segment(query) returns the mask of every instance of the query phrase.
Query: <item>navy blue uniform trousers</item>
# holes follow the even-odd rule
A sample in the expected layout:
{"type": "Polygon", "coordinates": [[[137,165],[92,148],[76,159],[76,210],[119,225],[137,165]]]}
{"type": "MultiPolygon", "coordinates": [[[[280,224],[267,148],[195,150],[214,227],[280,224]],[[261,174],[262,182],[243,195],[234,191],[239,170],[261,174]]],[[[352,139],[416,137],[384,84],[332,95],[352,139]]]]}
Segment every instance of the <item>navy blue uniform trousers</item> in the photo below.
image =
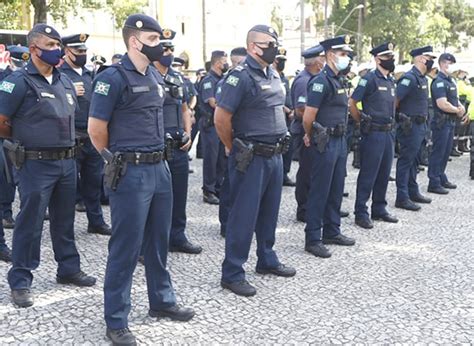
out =
{"type": "Polygon", "coordinates": [[[397,193],[397,201],[405,201],[420,194],[418,185],[416,181],[418,164],[418,154],[426,132],[426,124],[417,124],[413,122],[409,135],[404,133],[400,126],[397,128],[397,136],[399,143],[399,157],[397,163],[396,177],[397,193]]]}
{"type": "Polygon", "coordinates": [[[280,263],[273,248],[281,198],[283,173],[282,155],[275,155],[270,158],[265,158],[261,156],[254,156],[245,173],[240,172],[236,170],[235,152],[231,152],[228,159],[229,169],[230,197],[230,210],[227,223],[225,246],[225,257],[222,267],[222,281],[230,283],[245,280],[245,273],[242,265],[247,261],[254,232],[257,240],[257,268],[265,269],[278,267],[280,263]]]}
{"type": "Polygon", "coordinates": [[[372,131],[368,134],[362,136],[360,143],[361,165],[357,181],[357,187],[355,207],[355,216],[358,218],[368,218],[368,213],[367,202],[372,193],[372,203],[371,210],[372,216],[384,216],[388,214],[386,207],[387,206],[386,195],[394,154],[394,136],[392,132],[372,131]]]}
{"type": "Polygon", "coordinates": [[[295,196],[297,203],[297,216],[305,218],[306,210],[306,205],[311,184],[311,179],[312,163],[314,154],[312,149],[307,147],[303,143],[299,151],[299,167],[296,175],[296,179],[295,196]]]}
{"type": "Polygon", "coordinates": [[[223,160],[224,154],[221,147],[218,135],[214,126],[205,128],[203,125],[200,134],[202,140],[203,150],[203,190],[210,193],[219,194],[222,183],[224,171],[224,164],[223,160]]]}
{"type": "Polygon", "coordinates": [[[86,207],[87,218],[90,226],[101,226],[105,224],[100,201],[101,197],[102,182],[103,160],[100,155],[89,140],[84,145],[80,147],[76,160],[78,175],[78,197],[83,200],[86,207]]]}
{"type": "Polygon", "coordinates": [[[16,220],[12,244],[12,267],[8,274],[8,279],[11,289],[25,289],[31,286],[33,278],[31,271],[37,268],[40,262],[40,253],[41,237],[43,229],[43,221],[46,209],[49,205],[50,225],[50,232],[55,259],[58,264],[57,275],[65,277],[73,275],[80,271],[80,258],[75,245],[74,232],[76,177],[76,166],[74,158],[64,160],[26,160],[19,170],[14,169],[15,181],[18,185],[21,207],[16,220]]]}
{"type": "Polygon", "coordinates": [[[169,273],[166,268],[172,213],[172,187],[171,176],[167,163],[163,161],[157,164],[129,164],[125,175],[121,180],[116,191],[106,188],[106,192],[109,196],[112,225],[112,235],[109,241],[109,253],[106,270],[104,286],[104,298],[105,318],[108,329],[120,329],[128,327],[128,316],[131,306],[130,297],[133,275],[142,245],[145,264],[145,271],[150,309],[157,310],[175,305],[176,300],[169,273]]]}
{"type": "Polygon", "coordinates": [[[174,246],[178,246],[182,245],[188,241],[185,234],[186,222],[186,209],[188,188],[189,166],[188,152],[177,149],[173,149],[173,159],[168,162],[172,177],[173,204],[171,230],[170,245],[174,246]]]}
{"type": "Polygon", "coordinates": [[[447,119],[442,126],[438,126],[433,119],[431,125],[433,146],[431,154],[429,158],[428,174],[429,180],[429,187],[434,188],[439,187],[447,183],[448,179],[445,172],[453,144],[454,132],[455,125],[453,121],[447,119]]]}
{"type": "Polygon", "coordinates": [[[345,136],[339,137],[330,137],[329,141],[326,146],[326,150],[322,153],[318,151],[315,145],[311,145],[310,149],[313,156],[311,175],[311,184],[306,205],[306,245],[312,245],[321,242],[323,238],[331,238],[340,234],[340,211],[344,189],[344,182],[346,173],[347,151],[347,142],[345,136]]]}

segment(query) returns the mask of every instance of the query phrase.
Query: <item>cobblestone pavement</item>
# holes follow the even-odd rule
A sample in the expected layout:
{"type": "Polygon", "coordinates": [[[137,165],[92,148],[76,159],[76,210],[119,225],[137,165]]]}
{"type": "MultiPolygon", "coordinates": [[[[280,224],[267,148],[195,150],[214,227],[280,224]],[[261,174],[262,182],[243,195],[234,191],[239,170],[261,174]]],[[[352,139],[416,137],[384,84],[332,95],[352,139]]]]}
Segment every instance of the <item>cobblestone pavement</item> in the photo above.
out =
{"type": "MultiPolygon", "coordinates": [[[[304,224],[295,221],[294,189],[284,187],[276,247],[282,262],[297,267],[297,276],[289,279],[258,275],[254,270],[256,260],[253,246],[247,266],[249,281],[257,287],[257,296],[250,298],[238,297],[220,288],[220,269],[223,256],[224,242],[219,233],[217,207],[203,204],[201,194],[201,160],[194,159],[191,164],[196,173],[192,174],[188,212],[188,234],[194,242],[205,247],[201,255],[170,254],[169,265],[179,303],[195,308],[197,315],[190,323],[183,323],[153,319],[147,316],[147,298],[143,267],[139,265],[135,273],[130,327],[142,344],[171,343],[246,343],[250,344],[273,343],[285,344],[392,343],[430,343],[451,344],[470,343],[474,342],[473,293],[473,279],[474,181],[468,180],[468,156],[464,155],[449,164],[449,177],[460,187],[446,196],[431,195],[434,203],[422,207],[422,212],[406,212],[394,208],[395,184],[389,183],[389,209],[402,220],[396,225],[377,223],[374,229],[367,231],[355,226],[353,215],[343,220],[342,231],[358,240],[354,248],[332,247],[333,257],[324,261],[304,252],[304,224]]],[[[55,284],[55,265],[46,221],[42,245],[42,261],[35,275],[33,286],[36,301],[32,308],[18,309],[12,305],[6,278],[8,265],[0,261],[0,343],[69,344],[106,344],[102,289],[107,252],[107,237],[87,234],[85,214],[78,214],[76,220],[76,235],[84,271],[98,277],[98,286],[83,289],[55,284]]],[[[343,209],[353,210],[357,172],[349,164],[346,189],[351,195],[343,201],[343,209]]],[[[426,171],[419,175],[422,191],[427,189],[426,171]]],[[[7,230],[7,240],[11,245],[11,231],[7,230]]],[[[293,177],[297,167],[296,162],[292,170],[293,177]]]]}

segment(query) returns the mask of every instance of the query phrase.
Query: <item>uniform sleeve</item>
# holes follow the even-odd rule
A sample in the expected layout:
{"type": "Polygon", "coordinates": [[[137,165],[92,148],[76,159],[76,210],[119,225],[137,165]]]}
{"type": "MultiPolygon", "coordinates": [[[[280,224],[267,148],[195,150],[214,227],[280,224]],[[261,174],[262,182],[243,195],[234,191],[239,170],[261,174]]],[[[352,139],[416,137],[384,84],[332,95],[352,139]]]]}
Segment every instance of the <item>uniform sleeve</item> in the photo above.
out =
{"type": "Polygon", "coordinates": [[[245,94],[248,90],[248,81],[242,73],[235,73],[228,76],[222,84],[221,89],[219,100],[219,107],[224,109],[233,114],[237,109],[241,103],[245,94]]]}
{"type": "Polygon", "coordinates": [[[124,89],[122,79],[115,69],[111,69],[109,68],[97,76],[93,83],[90,109],[89,113],[91,117],[106,121],[110,121],[116,105],[120,100],[124,89]]]}
{"type": "Polygon", "coordinates": [[[447,98],[447,94],[446,85],[444,81],[440,79],[437,79],[432,82],[431,87],[431,95],[432,99],[437,100],[441,98],[447,98]]]}
{"type": "Polygon", "coordinates": [[[399,100],[403,100],[415,87],[416,89],[416,82],[415,78],[411,75],[409,74],[405,74],[404,76],[400,78],[399,82],[397,83],[396,94],[396,95],[399,100]]]}
{"type": "Polygon", "coordinates": [[[4,115],[8,117],[12,117],[18,110],[22,104],[28,89],[28,87],[25,81],[23,76],[19,73],[13,73],[0,82],[0,114],[4,115]]]}
{"type": "Polygon", "coordinates": [[[204,103],[208,103],[208,102],[211,98],[215,98],[215,94],[216,86],[212,79],[213,78],[206,78],[203,82],[201,88],[201,95],[200,95],[204,103]]]}
{"type": "Polygon", "coordinates": [[[292,86],[293,102],[294,107],[297,108],[301,108],[306,106],[307,96],[307,80],[304,78],[300,78],[296,80],[295,80],[292,86]]]}
{"type": "Polygon", "coordinates": [[[360,79],[356,87],[351,96],[351,98],[357,102],[361,101],[367,93],[369,85],[369,80],[365,78],[360,78],[360,79]]]}
{"type": "Polygon", "coordinates": [[[321,104],[325,97],[329,92],[329,87],[325,79],[321,76],[317,76],[311,80],[308,84],[307,89],[307,105],[316,108],[320,108],[321,104]]]}

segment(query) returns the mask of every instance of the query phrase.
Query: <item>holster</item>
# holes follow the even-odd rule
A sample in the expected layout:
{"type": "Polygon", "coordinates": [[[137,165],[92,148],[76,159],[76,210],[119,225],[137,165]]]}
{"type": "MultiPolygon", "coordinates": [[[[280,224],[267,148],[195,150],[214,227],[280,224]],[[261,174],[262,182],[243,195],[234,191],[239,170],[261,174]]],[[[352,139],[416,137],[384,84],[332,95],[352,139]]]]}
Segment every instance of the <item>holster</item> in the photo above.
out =
{"type": "Polygon", "coordinates": [[[400,112],[396,114],[396,120],[400,126],[402,130],[405,135],[409,135],[411,131],[412,127],[412,123],[411,118],[407,115],[403,113],[400,112]]]}
{"type": "Polygon", "coordinates": [[[25,148],[18,142],[17,141],[13,142],[7,139],[3,140],[3,145],[7,152],[6,153],[11,162],[16,169],[20,169],[24,163],[26,158],[25,152],[25,148]]]}
{"type": "Polygon", "coordinates": [[[371,130],[372,121],[372,117],[362,112],[361,114],[360,129],[361,134],[366,135],[370,134],[371,130]]]}
{"type": "Polygon", "coordinates": [[[326,149],[327,143],[329,142],[330,136],[328,133],[327,128],[322,126],[321,124],[317,122],[313,122],[313,143],[316,145],[317,149],[320,153],[324,153],[326,149]]]}
{"type": "Polygon", "coordinates": [[[289,150],[290,149],[291,141],[292,136],[291,136],[290,132],[287,132],[285,136],[280,139],[279,143],[282,148],[281,150],[282,154],[286,154],[289,150]]]}
{"type": "Polygon", "coordinates": [[[242,172],[240,173],[245,173],[253,158],[254,153],[253,152],[253,145],[244,143],[241,139],[235,138],[233,141],[233,145],[235,149],[236,155],[235,153],[236,167],[237,171],[242,172]]]}
{"type": "Polygon", "coordinates": [[[168,161],[172,161],[174,156],[173,153],[175,145],[175,141],[169,133],[166,133],[165,138],[165,159],[168,161]]]}
{"type": "Polygon", "coordinates": [[[104,185],[114,191],[117,189],[120,179],[125,175],[127,168],[127,162],[123,160],[120,151],[112,154],[109,150],[105,149],[101,151],[101,156],[105,159],[106,163],[104,167],[104,185]]]}

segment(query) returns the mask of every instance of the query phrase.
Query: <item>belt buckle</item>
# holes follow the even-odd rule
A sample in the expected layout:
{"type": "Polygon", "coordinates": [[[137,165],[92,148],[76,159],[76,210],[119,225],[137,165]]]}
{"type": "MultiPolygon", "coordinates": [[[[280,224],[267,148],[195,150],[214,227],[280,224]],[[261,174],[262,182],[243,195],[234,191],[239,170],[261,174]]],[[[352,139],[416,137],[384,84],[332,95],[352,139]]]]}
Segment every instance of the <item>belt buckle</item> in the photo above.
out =
{"type": "Polygon", "coordinates": [[[161,157],[160,152],[154,152],[153,151],[152,156],[153,163],[156,163],[160,161],[161,159],[161,157]]]}
{"type": "Polygon", "coordinates": [[[135,165],[138,165],[140,162],[141,153],[137,153],[139,152],[135,153],[134,152],[135,158],[135,162],[134,160],[135,165]]]}
{"type": "Polygon", "coordinates": [[[58,159],[60,160],[64,160],[66,156],[66,151],[61,151],[59,152],[58,153],[58,159]]]}

